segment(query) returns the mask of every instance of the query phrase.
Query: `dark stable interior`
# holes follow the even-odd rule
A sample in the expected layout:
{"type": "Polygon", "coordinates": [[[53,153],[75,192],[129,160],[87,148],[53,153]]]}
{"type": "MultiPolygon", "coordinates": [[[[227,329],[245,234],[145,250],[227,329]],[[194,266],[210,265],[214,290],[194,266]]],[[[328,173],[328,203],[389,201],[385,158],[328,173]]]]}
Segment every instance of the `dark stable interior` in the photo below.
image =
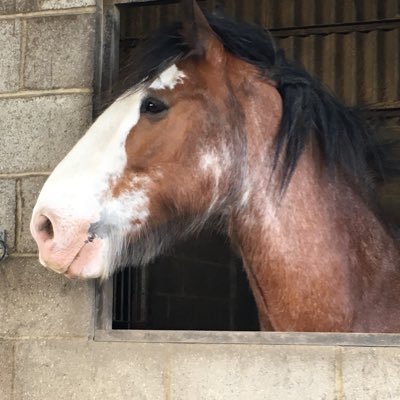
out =
{"type": "MultiPolygon", "coordinates": [[[[397,104],[400,97],[400,86],[396,85],[399,67],[398,56],[398,29],[390,25],[390,18],[394,18],[393,10],[385,8],[383,1],[377,10],[365,3],[361,8],[351,6],[352,2],[346,3],[346,12],[340,0],[329,0],[325,13],[325,2],[315,2],[315,9],[307,10],[298,1],[293,8],[284,7],[280,0],[199,0],[201,7],[213,12],[219,12],[268,27],[280,47],[284,48],[287,55],[305,65],[306,69],[317,76],[337,95],[349,105],[368,105],[376,124],[386,128],[376,131],[376,135],[391,145],[396,163],[400,161],[400,111],[392,104],[397,104]],[[329,7],[336,12],[331,14],[329,7]]],[[[178,245],[167,254],[146,267],[127,267],[114,276],[113,329],[224,330],[246,331],[259,329],[256,307],[241,260],[232,251],[227,238],[220,234],[210,231],[206,231],[178,245]]],[[[120,29],[119,68],[123,70],[133,49],[153,31],[180,18],[179,0],[166,0],[120,5],[120,29]]],[[[392,227],[400,226],[400,195],[398,174],[394,177],[389,176],[375,188],[382,214],[392,227]]]]}
{"type": "Polygon", "coordinates": [[[259,330],[256,308],[241,261],[233,253],[226,238],[222,235],[205,231],[199,236],[177,246],[166,256],[160,257],[146,267],[128,267],[117,274],[114,279],[113,329],[220,330],[224,331],[235,330],[259,330]]]}
{"type": "MultiPolygon", "coordinates": [[[[208,230],[178,245],[165,255],[158,258],[146,267],[129,266],[116,274],[113,279],[114,294],[113,303],[113,329],[193,330],[250,331],[259,330],[257,310],[241,260],[234,254],[227,238],[220,234],[208,230]]],[[[155,29],[177,18],[178,4],[155,4],[140,6],[129,5],[120,7],[121,18],[120,69],[126,64],[128,56],[138,43],[155,29]],[[145,15],[151,10],[167,16],[156,22],[136,26],[137,34],[126,34],[132,21],[130,16],[139,13],[145,15]]]]}

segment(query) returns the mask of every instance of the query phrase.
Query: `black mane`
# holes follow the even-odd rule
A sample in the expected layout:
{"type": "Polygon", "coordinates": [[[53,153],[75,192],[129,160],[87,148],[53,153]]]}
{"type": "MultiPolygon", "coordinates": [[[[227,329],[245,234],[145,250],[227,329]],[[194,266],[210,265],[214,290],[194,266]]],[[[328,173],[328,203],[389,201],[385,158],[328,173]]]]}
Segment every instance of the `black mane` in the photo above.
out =
{"type": "MultiPolygon", "coordinates": [[[[356,110],[345,106],[316,79],[309,74],[302,66],[286,59],[282,50],[277,49],[269,32],[260,27],[221,16],[207,15],[209,23],[224,45],[225,49],[237,57],[257,67],[262,75],[275,81],[283,102],[283,115],[279,131],[276,137],[274,165],[276,170],[280,160],[281,185],[282,191],[286,187],[307,144],[312,141],[318,144],[322,158],[328,168],[335,172],[339,169],[352,176],[359,182],[365,182],[369,174],[369,166],[371,159],[374,165],[380,165],[379,156],[366,123],[356,110]]],[[[161,30],[142,45],[133,68],[130,64],[126,68],[128,74],[124,84],[125,88],[151,81],[169,66],[190,55],[191,49],[182,36],[182,23],[176,23],[161,30]]]]}

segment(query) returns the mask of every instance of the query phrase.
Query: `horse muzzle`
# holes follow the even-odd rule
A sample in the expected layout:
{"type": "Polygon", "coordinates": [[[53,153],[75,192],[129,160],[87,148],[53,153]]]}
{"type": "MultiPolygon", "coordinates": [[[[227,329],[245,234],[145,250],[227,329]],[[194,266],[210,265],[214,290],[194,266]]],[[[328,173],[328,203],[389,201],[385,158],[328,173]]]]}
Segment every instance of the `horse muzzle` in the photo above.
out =
{"type": "Polygon", "coordinates": [[[80,221],[68,221],[61,218],[47,210],[41,210],[33,215],[31,222],[31,233],[38,246],[39,254],[39,260],[42,265],[60,274],[64,274],[70,278],[82,278],[86,279],[99,277],[103,275],[105,264],[105,256],[106,240],[95,237],[89,234],[90,222],[80,221]]]}

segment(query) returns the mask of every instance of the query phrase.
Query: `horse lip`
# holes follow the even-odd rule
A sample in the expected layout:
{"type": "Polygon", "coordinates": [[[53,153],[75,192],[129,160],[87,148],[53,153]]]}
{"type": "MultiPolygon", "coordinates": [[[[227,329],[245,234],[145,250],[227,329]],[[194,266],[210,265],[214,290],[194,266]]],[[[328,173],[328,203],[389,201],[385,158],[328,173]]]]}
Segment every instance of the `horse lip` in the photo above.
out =
{"type": "Polygon", "coordinates": [[[64,274],[68,271],[69,267],[66,269],[62,270],[54,268],[53,268],[47,264],[46,263],[42,263],[43,266],[47,269],[58,274],[64,274]]]}
{"type": "Polygon", "coordinates": [[[45,265],[46,267],[59,274],[62,274],[66,276],[71,279],[71,277],[67,275],[72,265],[79,256],[83,248],[85,247],[86,243],[84,243],[80,248],[76,254],[66,268],[62,270],[58,269],[54,269],[45,265]]]}
{"type": "Polygon", "coordinates": [[[77,255],[75,256],[71,262],[67,267],[63,269],[59,269],[53,268],[47,264],[44,265],[46,268],[61,275],[62,274],[67,276],[68,273],[71,267],[71,266],[79,255],[80,251],[79,251],[77,255]]]}
{"type": "MultiPolygon", "coordinates": [[[[84,248],[89,242],[87,239],[78,251],[75,256],[70,263],[64,272],[62,272],[67,278],[72,279],[75,277],[69,274],[71,267],[78,258],[84,248]]],[[[93,240],[89,241],[92,242],[92,241],[93,240]]]]}
{"type": "Polygon", "coordinates": [[[58,274],[65,274],[69,268],[69,267],[63,269],[52,267],[50,263],[45,262],[41,257],[39,253],[39,261],[42,266],[49,270],[58,274]]]}

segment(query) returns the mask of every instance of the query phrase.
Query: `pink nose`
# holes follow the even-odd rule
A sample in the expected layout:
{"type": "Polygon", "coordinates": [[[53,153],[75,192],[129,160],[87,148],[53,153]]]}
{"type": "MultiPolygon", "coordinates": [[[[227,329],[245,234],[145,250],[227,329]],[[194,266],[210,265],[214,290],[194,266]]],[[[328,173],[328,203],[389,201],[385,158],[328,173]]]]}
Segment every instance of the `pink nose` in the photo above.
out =
{"type": "Polygon", "coordinates": [[[38,246],[39,252],[39,259],[42,264],[56,272],[65,274],[69,277],[96,278],[101,276],[104,261],[103,256],[104,244],[102,240],[97,240],[93,234],[89,234],[91,224],[86,220],[71,220],[71,217],[63,217],[49,209],[42,209],[35,213],[31,222],[31,232],[38,246]]]}
{"type": "Polygon", "coordinates": [[[64,272],[66,266],[58,260],[56,249],[57,245],[57,238],[55,236],[55,219],[49,216],[51,215],[43,210],[33,218],[31,224],[31,233],[38,246],[40,260],[43,265],[61,273],[64,272]]]}
{"type": "Polygon", "coordinates": [[[31,225],[31,232],[33,237],[37,244],[39,252],[39,259],[43,265],[59,273],[65,273],[82,246],[83,241],[79,232],[75,232],[64,223],[60,222],[60,220],[47,210],[41,210],[41,212],[36,214],[32,220],[31,225]]]}
{"type": "Polygon", "coordinates": [[[48,246],[54,239],[54,230],[53,223],[50,218],[43,214],[37,216],[33,222],[32,234],[39,248],[39,249],[47,243],[48,246]]]}

